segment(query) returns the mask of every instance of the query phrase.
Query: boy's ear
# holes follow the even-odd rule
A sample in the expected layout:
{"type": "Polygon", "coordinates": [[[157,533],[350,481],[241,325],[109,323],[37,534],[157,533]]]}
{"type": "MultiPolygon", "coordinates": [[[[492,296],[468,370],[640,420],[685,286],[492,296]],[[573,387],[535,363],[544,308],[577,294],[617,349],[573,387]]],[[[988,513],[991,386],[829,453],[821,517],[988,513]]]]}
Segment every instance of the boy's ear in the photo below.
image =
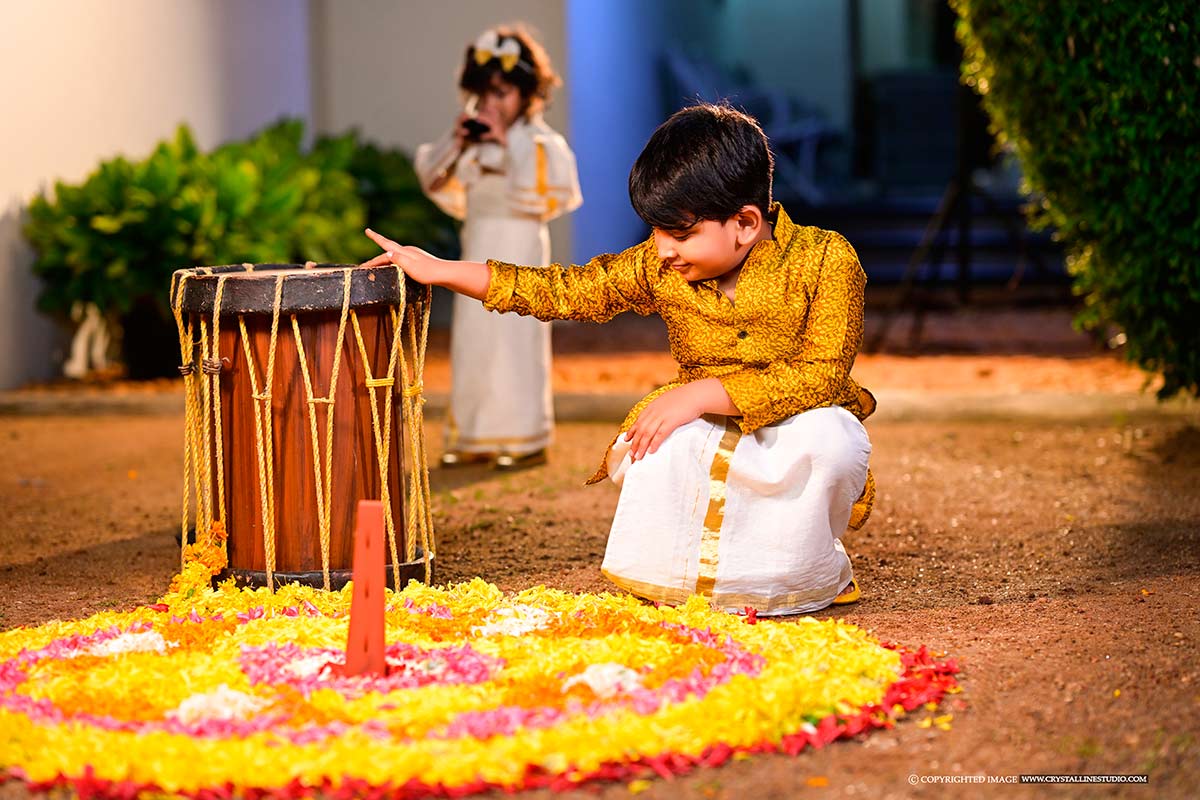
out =
{"type": "Polygon", "coordinates": [[[736,227],[736,237],[739,244],[746,244],[756,239],[764,223],[763,213],[756,205],[747,204],[737,211],[733,217],[736,227]]]}

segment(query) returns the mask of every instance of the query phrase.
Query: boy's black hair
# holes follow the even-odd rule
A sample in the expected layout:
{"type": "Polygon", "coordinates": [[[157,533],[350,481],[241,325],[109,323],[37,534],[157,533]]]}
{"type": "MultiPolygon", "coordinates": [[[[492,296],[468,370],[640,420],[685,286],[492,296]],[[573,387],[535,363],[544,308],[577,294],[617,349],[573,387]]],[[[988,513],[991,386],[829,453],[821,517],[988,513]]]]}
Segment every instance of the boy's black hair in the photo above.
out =
{"type": "Polygon", "coordinates": [[[668,231],[684,230],[703,220],[726,220],[746,205],[756,205],[765,216],[770,212],[773,160],[767,138],[755,118],[724,104],[698,104],[678,111],[656,129],[632,168],[629,180],[630,199],[636,212],[650,227],[668,231]]]}
{"type": "Polygon", "coordinates": [[[493,28],[501,43],[507,39],[514,39],[520,47],[520,55],[517,64],[506,71],[498,57],[493,57],[481,64],[476,60],[474,44],[468,46],[459,78],[459,87],[468,92],[479,95],[484,94],[497,76],[516,87],[520,93],[523,101],[522,114],[540,111],[548,104],[552,90],[561,84],[561,80],[553,68],[548,54],[532,33],[521,25],[504,25],[493,28]]]}

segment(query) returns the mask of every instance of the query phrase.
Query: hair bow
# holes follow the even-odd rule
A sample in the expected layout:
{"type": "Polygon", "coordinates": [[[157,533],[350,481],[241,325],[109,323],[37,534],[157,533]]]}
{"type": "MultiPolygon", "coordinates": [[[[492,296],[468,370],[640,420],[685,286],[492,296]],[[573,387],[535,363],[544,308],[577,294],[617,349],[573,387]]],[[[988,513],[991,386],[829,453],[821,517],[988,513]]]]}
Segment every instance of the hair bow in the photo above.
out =
{"type": "Polygon", "coordinates": [[[474,60],[481,67],[494,58],[499,59],[501,67],[504,72],[510,72],[520,62],[521,48],[519,43],[515,38],[507,37],[501,40],[496,30],[489,29],[479,36],[474,45],[474,60]]]}

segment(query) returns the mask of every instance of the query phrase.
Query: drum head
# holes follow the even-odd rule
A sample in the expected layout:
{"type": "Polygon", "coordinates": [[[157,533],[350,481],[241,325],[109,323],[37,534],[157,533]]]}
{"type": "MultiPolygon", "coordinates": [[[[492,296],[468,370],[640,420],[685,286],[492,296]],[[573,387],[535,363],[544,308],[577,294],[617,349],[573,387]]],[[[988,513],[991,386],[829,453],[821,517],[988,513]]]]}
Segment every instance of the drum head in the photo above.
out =
{"type": "Polygon", "coordinates": [[[220,315],[273,314],[277,277],[284,276],[280,312],[286,314],[342,310],[345,274],[350,273],[350,308],[360,308],[378,305],[401,305],[401,277],[405,282],[405,298],[410,305],[425,297],[424,287],[409,279],[395,266],[387,266],[367,268],[340,264],[310,264],[252,264],[194,268],[176,271],[172,285],[172,305],[178,300],[183,313],[212,314],[219,279],[225,277],[220,308],[220,315]],[[176,297],[182,286],[182,297],[176,297]]]}

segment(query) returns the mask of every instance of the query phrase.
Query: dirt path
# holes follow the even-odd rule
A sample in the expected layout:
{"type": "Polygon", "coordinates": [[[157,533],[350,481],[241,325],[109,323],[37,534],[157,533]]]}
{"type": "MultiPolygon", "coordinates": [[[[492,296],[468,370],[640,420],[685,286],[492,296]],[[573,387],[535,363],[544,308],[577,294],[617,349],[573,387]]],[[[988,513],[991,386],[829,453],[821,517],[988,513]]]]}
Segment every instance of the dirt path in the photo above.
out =
{"type": "MultiPolygon", "coordinates": [[[[908,775],[1149,772],[1153,787],[1141,796],[1184,797],[1199,778],[1200,692],[1200,604],[1191,589],[1200,575],[1200,431],[1180,420],[1130,426],[895,423],[871,426],[881,494],[874,520],[848,543],[866,598],[842,615],[886,639],[943,650],[962,660],[964,693],[952,701],[952,730],[920,729],[917,719],[858,743],[845,743],[797,758],[758,758],[651,787],[645,797],[840,796],[857,793],[878,797],[910,795],[908,775]]],[[[173,417],[106,417],[86,418],[0,417],[0,486],[7,510],[0,525],[0,626],[6,628],[151,600],[164,589],[177,562],[180,421],[173,417]]],[[[512,590],[540,583],[576,590],[606,590],[598,568],[616,492],[612,486],[582,487],[611,431],[610,424],[561,425],[550,466],[504,477],[479,469],[435,473],[433,489],[443,580],[454,581],[479,574],[512,590]]],[[[1096,787],[1056,788],[1056,795],[1093,796],[1107,791],[1096,787]]],[[[1043,796],[1042,787],[1004,787],[1006,796],[1043,796]]],[[[612,786],[603,796],[624,796],[626,789],[612,786]]]]}
{"type": "MultiPolygon", "coordinates": [[[[1041,773],[1148,773],[1151,786],[954,786],[955,796],[1053,797],[1192,797],[1200,776],[1200,566],[1200,417],[1167,414],[1130,420],[1121,417],[1073,422],[870,421],[879,501],[868,527],[846,540],[865,599],[836,613],[890,641],[928,645],[961,660],[963,693],[948,701],[952,729],[923,728],[924,710],[892,730],[793,757],[758,757],[651,786],[640,798],[902,797],[939,795],[945,787],[921,782],[921,776],[1041,773]]],[[[145,602],[163,592],[177,564],[182,423],[180,416],[0,416],[0,630],[145,602]]],[[[614,428],[611,423],[560,424],[549,466],[503,477],[479,467],[433,474],[434,506],[442,581],[482,576],[512,590],[543,583],[571,590],[607,590],[598,569],[617,493],[611,485],[583,488],[614,428]]],[[[945,355],[936,359],[864,358],[856,374],[872,388],[914,388],[930,394],[935,411],[937,392],[1129,391],[1142,383],[1136,371],[1086,353],[1047,357],[1035,354],[945,355]]],[[[610,391],[633,391],[671,365],[658,353],[591,355],[582,346],[558,359],[559,385],[578,390],[580,378],[607,364],[610,391]]],[[[580,797],[628,797],[628,788],[618,785],[576,793],[580,797]]],[[[441,362],[434,349],[426,384],[436,387],[441,362]]],[[[439,421],[427,431],[436,456],[442,439],[439,421]]],[[[2,800],[24,798],[23,789],[0,785],[2,800]]]]}

